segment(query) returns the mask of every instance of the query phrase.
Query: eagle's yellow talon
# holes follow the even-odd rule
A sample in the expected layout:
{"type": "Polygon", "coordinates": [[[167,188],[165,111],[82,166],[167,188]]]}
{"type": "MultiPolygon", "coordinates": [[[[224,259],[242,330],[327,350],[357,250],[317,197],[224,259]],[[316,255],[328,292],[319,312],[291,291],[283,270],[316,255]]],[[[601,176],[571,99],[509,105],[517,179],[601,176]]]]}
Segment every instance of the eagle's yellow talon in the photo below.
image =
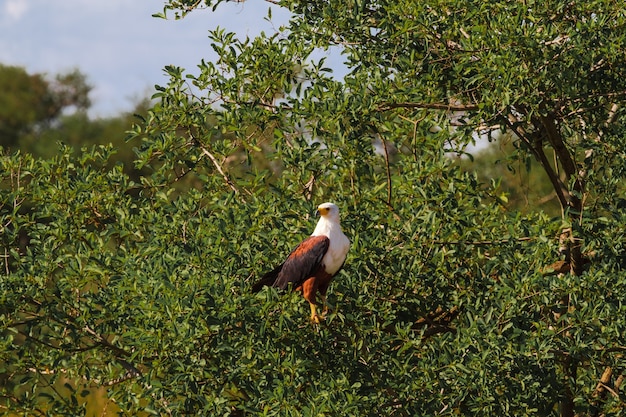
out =
{"type": "Polygon", "coordinates": [[[312,303],[310,303],[311,315],[311,321],[316,324],[319,324],[320,320],[318,315],[317,312],[316,305],[312,303]]]}
{"type": "Polygon", "coordinates": [[[322,316],[326,317],[325,316],[329,313],[328,312],[333,310],[334,307],[327,303],[326,298],[325,296],[321,296],[322,306],[323,304],[322,316]]]}
{"type": "Polygon", "coordinates": [[[315,324],[319,324],[322,322],[321,321],[325,320],[325,315],[323,312],[321,315],[317,313],[317,308],[315,304],[310,304],[311,312],[311,322],[315,324]]]}

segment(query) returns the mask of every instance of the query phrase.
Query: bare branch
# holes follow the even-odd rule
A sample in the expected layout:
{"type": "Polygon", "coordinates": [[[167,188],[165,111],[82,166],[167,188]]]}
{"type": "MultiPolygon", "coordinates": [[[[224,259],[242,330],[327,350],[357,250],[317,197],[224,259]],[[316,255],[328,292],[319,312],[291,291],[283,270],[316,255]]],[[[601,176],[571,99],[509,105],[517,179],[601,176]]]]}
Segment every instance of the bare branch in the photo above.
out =
{"type": "Polygon", "coordinates": [[[213,164],[217,170],[222,176],[226,183],[234,192],[238,194],[239,190],[235,186],[228,176],[224,171],[219,163],[215,157],[206,147],[196,140],[196,142],[205,156],[209,157],[213,164]]]}
{"type": "Polygon", "coordinates": [[[383,135],[379,135],[383,145],[386,172],[387,182],[387,205],[391,207],[392,206],[391,202],[392,198],[392,188],[391,173],[389,159],[389,154],[388,150],[387,143],[383,135]]]}
{"type": "Polygon", "coordinates": [[[541,116],[540,119],[543,126],[547,134],[548,140],[557,154],[559,160],[565,171],[566,176],[569,178],[576,176],[577,169],[573,159],[569,151],[566,147],[562,139],[562,137],[556,125],[554,117],[550,116],[541,116]]]}
{"type": "Polygon", "coordinates": [[[377,111],[385,111],[400,108],[425,109],[439,110],[456,111],[476,111],[479,109],[478,105],[472,104],[463,105],[463,104],[435,103],[426,103],[404,102],[400,102],[398,103],[384,103],[380,105],[377,109],[377,111]]]}
{"type": "Polygon", "coordinates": [[[542,166],[552,184],[560,203],[561,207],[563,208],[570,206],[571,194],[559,176],[557,172],[554,171],[543,149],[541,142],[537,142],[535,143],[530,143],[535,155],[542,166]]]}
{"type": "MultiPolygon", "coordinates": [[[[512,114],[509,114],[508,117],[504,117],[503,120],[506,124],[528,147],[531,152],[542,166],[547,174],[549,179],[558,198],[562,208],[568,207],[570,205],[569,201],[570,195],[569,191],[556,172],[555,172],[545,154],[541,140],[534,139],[532,134],[527,133],[523,127],[521,126],[519,118],[512,114]]],[[[525,113],[523,108],[518,110],[522,113],[525,113]]]]}
{"type": "Polygon", "coordinates": [[[95,338],[98,343],[116,353],[117,355],[126,357],[131,356],[131,353],[119,347],[114,345],[106,339],[107,338],[91,329],[89,326],[85,326],[82,330],[95,338]]]}
{"type": "Polygon", "coordinates": [[[600,396],[604,392],[607,387],[607,384],[609,384],[612,376],[612,369],[611,367],[607,367],[602,374],[601,378],[598,382],[593,394],[594,398],[600,396]]]}
{"type": "Polygon", "coordinates": [[[478,246],[482,246],[500,244],[505,244],[513,242],[523,242],[536,240],[538,238],[532,237],[519,237],[521,238],[516,238],[496,240],[469,241],[455,240],[448,241],[438,240],[433,240],[432,243],[438,245],[457,245],[461,244],[478,246]]]}
{"type": "Polygon", "coordinates": [[[611,107],[609,114],[605,123],[605,125],[609,125],[609,124],[613,123],[617,115],[620,105],[616,103],[613,103],[611,107]]]}

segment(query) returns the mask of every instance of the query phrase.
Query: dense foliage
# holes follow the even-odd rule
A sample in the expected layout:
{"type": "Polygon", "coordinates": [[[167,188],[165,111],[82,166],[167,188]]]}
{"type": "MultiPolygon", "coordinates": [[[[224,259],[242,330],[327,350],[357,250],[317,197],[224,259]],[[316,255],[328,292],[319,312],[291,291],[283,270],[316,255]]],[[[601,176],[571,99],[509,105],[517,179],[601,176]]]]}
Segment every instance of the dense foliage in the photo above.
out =
{"type": "MultiPolygon", "coordinates": [[[[279,33],[246,40],[216,29],[210,39],[221,60],[201,63],[196,75],[168,66],[169,83],[154,94],[158,102],[129,135],[137,147],[137,167],[153,172],[135,181],[109,163],[113,149],[99,146],[76,157],[67,149],[52,159],[37,159],[25,154],[6,154],[0,159],[3,274],[0,283],[1,348],[0,353],[0,410],[55,415],[81,414],[94,389],[106,390],[108,411],[123,414],[194,415],[625,415],[622,381],[626,371],[626,283],[623,224],[626,220],[624,120],[624,12],[611,1],[561,3],[426,1],[294,1],[280,3],[294,12],[291,22],[279,33]],[[320,326],[308,324],[308,307],[298,295],[249,291],[254,279],[284,257],[315,225],[309,214],[323,201],[335,201],[342,210],[343,227],[353,244],[345,267],[331,287],[329,301],[336,307],[320,326]],[[449,158],[478,136],[512,135],[515,158],[535,157],[552,184],[563,212],[558,217],[509,211],[497,183],[484,184],[449,158]],[[341,47],[350,70],[343,80],[334,79],[323,61],[310,58],[317,48],[341,47]],[[184,179],[196,187],[176,187],[184,179]],[[547,267],[558,260],[568,268],[547,267]]],[[[200,3],[171,0],[167,6],[183,15],[200,3]]]]}

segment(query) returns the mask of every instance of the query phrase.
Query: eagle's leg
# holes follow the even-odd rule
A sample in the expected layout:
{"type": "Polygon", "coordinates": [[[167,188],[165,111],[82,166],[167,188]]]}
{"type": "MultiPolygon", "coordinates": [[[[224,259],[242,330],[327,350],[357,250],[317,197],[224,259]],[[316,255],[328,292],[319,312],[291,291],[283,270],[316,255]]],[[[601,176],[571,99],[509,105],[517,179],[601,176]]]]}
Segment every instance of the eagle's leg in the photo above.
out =
{"type": "Polygon", "coordinates": [[[322,313],[322,317],[325,317],[327,314],[332,308],[327,302],[327,300],[326,295],[320,295],[320,297],[323,307],[322,313]]]}
{"type": "Polygon", "coordinates": [[[334,307],[327,303],[327,299],[326,295],[332,278],[330,275],[327,275],[325,280],[321,280],[318,286],[319,294],[321,302],[323,306],[322,316],[326,316],[328,312],[334,308],[334,307]]]}
{"type": "Polygon", "coordinates": [[[323,321],[324,317],[317,314],[317,307],[315,303],[313,303],[309,302],[311,311],[311,319],[312,323],[317,324],[319,324],[322,319],[323,321]]]}
{"type": "Polygon", "coordinates": [[[311,312],[311,321],[316,324],[319,324],[323,317],[320,316],[317,311],[317,305],[316,294],[318,290],[317,280],[314,278],[310,278],[303,283],[302,288],[304,298],[306,299],[310,306],[311,312]]]}

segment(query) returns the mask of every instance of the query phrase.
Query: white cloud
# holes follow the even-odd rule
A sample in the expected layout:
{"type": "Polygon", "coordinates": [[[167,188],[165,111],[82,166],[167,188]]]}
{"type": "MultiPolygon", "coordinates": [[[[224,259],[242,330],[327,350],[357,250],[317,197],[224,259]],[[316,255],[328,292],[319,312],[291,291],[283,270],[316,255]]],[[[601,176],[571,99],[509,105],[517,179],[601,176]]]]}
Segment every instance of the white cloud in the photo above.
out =
{"type": "Polygon", "coordinates": [[[4,13],[10,20],[17,21],[27,12],[29,7],[28,0],[7,0],[4,6],[4,13]]]}

